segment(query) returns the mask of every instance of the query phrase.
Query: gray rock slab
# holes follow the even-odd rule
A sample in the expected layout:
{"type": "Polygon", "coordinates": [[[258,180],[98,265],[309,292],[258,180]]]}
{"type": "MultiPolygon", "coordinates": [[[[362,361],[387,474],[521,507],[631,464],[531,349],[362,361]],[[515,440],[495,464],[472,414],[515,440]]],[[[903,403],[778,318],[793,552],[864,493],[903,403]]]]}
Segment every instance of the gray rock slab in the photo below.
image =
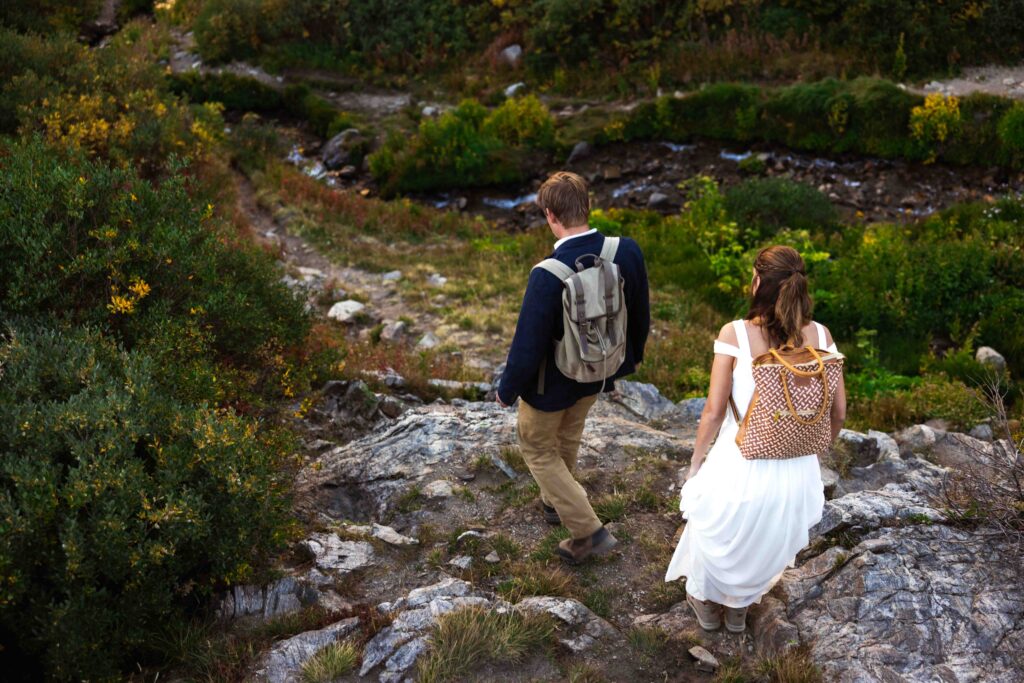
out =
{"type": "Polygon", "coordinates": [[[278,643],[263,657],[254,674],[256,680],[271,683],[297,683],[302,680],[302,665],[325,647],[354,633],[358,627],[360,621],[356,616],[331,625],[323,629],[301,633],[278,643]]]}

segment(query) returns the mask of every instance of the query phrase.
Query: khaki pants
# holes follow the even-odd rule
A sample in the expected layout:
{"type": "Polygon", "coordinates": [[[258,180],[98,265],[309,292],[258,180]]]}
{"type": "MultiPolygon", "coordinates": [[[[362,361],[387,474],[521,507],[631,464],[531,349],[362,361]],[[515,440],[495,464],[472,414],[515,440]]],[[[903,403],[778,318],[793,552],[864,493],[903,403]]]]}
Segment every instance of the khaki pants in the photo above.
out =
{"type": "Polygon", "coordinates": [[[602,526],[588,500],[586,492],[573,476],[585,421],[588,412],[597,399],[595,395],[580,400],[570,408],[554,412],[535,410],[524,401],[520,401],[517,430],[521,454],[540,488],[543,502],[556,509],[564,525],[575,540],[589,537],[602,526]]]}

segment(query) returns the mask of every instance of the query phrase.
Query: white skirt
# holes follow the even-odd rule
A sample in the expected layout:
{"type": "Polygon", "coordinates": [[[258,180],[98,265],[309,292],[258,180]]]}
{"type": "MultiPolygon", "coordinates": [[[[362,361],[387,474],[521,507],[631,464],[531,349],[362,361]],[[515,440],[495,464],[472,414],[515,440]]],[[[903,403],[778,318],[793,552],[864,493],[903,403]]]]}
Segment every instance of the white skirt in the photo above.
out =
{"type": "Polygon", "coordinates": [[[680,508],[687,522],[664,579],[670,581],[686,576],[686,591],[696,598],[740,609],[756,602],[773,587],[787,567],[793,566],[797,553],[808,544],[808,530],[820,521],[824,503],[824,494],[817,455],[811,455],[783,460],[746,460],[735,443],[736,425],[729,419],[698,473],[685,484],[681,492],[680,508]]]}

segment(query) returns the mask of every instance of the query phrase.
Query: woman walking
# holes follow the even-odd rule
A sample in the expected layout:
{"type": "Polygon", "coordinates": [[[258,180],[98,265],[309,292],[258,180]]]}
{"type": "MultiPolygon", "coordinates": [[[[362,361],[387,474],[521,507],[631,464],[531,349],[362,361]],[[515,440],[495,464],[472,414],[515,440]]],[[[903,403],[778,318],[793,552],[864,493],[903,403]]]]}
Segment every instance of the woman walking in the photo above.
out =
{"type": "MultiPolygon", "coordinates": [[[[743,632],[747,608],[770,590],[808,541],[808,529],[820,521],[824,498],[817,453],[783,459],[745,459],[735,439],[755,390],[752,360],[774,348],[810,346],[836,353],[836,349],[828,329],[811,319],[812,307],[803,259],[796,250],[782,245],[762,249],[754,263],[750,309],[745,319],[724,325],[715,344],[709,394],[700,422],[690,468],[681,493],[680,509],[688,521],[665,576],[667,582],[686,576],[687,599],[702,628],[713,631],[721,625],[723,613],[728,631],[743,632]],[[736,409],[730,413],[730,396],[736,409]]],[[[840,374],[828,418],[833,442],[845,420],[845,391],[840,374]]]]}

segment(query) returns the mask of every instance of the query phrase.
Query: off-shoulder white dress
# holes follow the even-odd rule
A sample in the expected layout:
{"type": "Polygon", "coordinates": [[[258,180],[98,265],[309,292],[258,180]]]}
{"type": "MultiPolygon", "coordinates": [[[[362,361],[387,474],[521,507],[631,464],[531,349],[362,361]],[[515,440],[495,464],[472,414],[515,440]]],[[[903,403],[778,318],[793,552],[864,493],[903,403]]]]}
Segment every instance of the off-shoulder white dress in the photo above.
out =
{"type": "MultiPolygon", "coordinates": [[[[670,581],[686,576],[686,591],[696,598],[738,608],[757,602],[771,589],[786,568],[793,565],[796,555],[808,542],[808,531],[821,519],[824,497],[818,457],[814,454],[783,460],[748,460],[742,456],[735,441],[739,425],[729,410],[716,440],[696,475],[686,482],[681,492],[680,509],[687,522],[664,579],[670,581]]],[[[739,347],[715,341],[715,353],[737,358],[732,378],[732,396],[742,416],[754,392],[751,351],[744,321],[733,321],[739,347]]],[[[818,348],[827,348],[824,328],[815,322],[819,338],[818,348]]],[[[836,351],[834,343],[827,350],[836,351]]]]}

